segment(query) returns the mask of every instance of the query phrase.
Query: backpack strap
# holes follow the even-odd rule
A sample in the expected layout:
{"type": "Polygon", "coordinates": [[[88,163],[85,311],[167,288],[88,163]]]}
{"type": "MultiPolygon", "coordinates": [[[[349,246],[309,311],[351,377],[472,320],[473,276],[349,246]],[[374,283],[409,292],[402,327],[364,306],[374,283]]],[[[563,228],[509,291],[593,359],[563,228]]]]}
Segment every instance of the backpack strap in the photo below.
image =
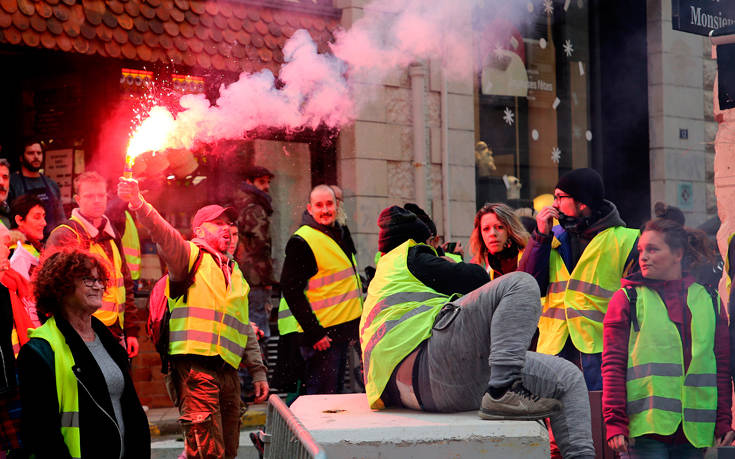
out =
{"type": "Polygon", "coordinates": [[[172,281],[169,277],[169,296],[173,301],[184,295],[184,302],[186,302],[189,288],[193,285],[197,271],[201,264],[204,252],[201,248],[197,247],[198,251],[196,258],[189,271],[186,279],[179,281],[172,281]]]}
{"type": "Polygon", "coordinates": [[[637,292],[634,286],[627,286],[623,288],[629,301],[629,315],[630,321],[635,331],[638,332],[640,331],[640,327],[637,318],[637,307],[636,309],[637,301],[637,292]]]}
{"type": "Polygon", "coordinates": [[[715,323],[717,322],[719,315],[719,295],[716,289],[708,285],[701,284],[707,291],[710,294],[712,301],[715,314],[715,323]]]}

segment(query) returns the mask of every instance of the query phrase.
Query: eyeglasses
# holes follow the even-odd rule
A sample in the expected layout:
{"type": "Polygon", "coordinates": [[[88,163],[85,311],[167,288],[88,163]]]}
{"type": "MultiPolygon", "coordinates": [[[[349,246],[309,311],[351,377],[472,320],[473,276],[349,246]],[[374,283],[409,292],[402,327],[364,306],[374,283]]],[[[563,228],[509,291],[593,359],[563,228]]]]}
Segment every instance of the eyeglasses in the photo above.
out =
{"type": "Polygon", "coordinates": [[[568,195],[554,195],[554,202],[560,201],[565,198],[572,198],[572,196],[568,195]]]}
{"type": "Polygon", "coordinates": [[[97,286],[101,288],[106,288],[106,283],[107,282],[102,279],[90,277],[85,277],[81,279],[83,283],[86,287],[91,288],[97,286]]]}

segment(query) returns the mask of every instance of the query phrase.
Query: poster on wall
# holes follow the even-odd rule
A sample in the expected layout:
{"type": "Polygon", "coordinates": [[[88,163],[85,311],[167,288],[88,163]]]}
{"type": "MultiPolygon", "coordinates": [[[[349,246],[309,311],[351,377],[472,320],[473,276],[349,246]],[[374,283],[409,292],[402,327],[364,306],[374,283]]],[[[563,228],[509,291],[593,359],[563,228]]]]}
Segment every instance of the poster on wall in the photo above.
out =
{"type": "Polygon", "coordinates": [[[735,23],[735,1],[705,0],[672,0],[672,29],[699,35],[708,36],[711,30],[730,25],[735,23]]]}
{"type": "Polygon", "coordinates": [[[50,150],[45,152],[45,174],[56,182],[59,186],[61,194],[62,204],[70,204],[72,201],[72,183],[73,175],[74,153],[74,149],[62,149],[58,150],[50,150]]]}

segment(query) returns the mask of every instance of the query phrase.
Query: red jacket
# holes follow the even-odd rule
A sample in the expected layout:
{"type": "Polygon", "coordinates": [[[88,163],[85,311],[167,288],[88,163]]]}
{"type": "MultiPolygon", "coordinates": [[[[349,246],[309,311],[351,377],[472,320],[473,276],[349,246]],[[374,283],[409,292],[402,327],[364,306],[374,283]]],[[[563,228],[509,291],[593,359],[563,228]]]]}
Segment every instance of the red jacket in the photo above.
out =
{"type": "MultiPolygon", "coordinates": [[[[608,306],[604,321],[602,364],[603,390],[603,415],[606,426],[608,440],[617,435],[629,436],[628,421],[626,410],[626,377],[629,334],[631,325],[629,317],[630,309],[628,300],[622,288],[614,294],[608,306]]],[[[645,286],[654,290],[659,294],[667,308],[670,318],[676,325],[682,336],[685,372],[691,362],[691,334],[689,329],[682,330],[684,321],[683,313],[687,314],[687,323],[691,324],[691,313],[685,305],[687,289],[694,281],[693,277],[687,276],[680,280],[670,281],[655,280],[643,278],[640,273],[636,273],[621,280],[621,286],[645,286]]],[[[721,306],[716,327],[714,349],[717,368],[717,377],[718,399],[715,433],[717,439],[730,430],[731,418],[731,394],[729,368],[729,342],[727,314],[721,306]]],[[[684,435],[681,425],[675,433],[669,436],[649,435],[654,439],[672,443],[684,443],[688,441],[684,435]]]]}

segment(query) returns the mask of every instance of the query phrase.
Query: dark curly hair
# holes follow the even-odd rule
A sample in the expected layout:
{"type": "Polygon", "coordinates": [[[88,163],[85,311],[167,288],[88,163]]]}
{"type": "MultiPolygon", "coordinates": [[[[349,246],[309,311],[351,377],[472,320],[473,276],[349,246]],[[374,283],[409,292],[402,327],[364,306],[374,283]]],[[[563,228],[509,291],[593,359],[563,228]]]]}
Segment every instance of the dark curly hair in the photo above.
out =
{"type": "Polygon", "coordinates": [[[36,269],[33,281],[34,290],[36,298],[36,306],[41,320],[45,322],[46,318],[57,314],[61,311],[63,299],[75,291],[75,281],[91,275],[93,267],[97,269],[98,276],[107,286],[109,279],[109,274],[105,262],[99,257],[89,252],[78,249],[68,249],[53,252],[45,256],[41,262],[40,267],[36,269]]]}

